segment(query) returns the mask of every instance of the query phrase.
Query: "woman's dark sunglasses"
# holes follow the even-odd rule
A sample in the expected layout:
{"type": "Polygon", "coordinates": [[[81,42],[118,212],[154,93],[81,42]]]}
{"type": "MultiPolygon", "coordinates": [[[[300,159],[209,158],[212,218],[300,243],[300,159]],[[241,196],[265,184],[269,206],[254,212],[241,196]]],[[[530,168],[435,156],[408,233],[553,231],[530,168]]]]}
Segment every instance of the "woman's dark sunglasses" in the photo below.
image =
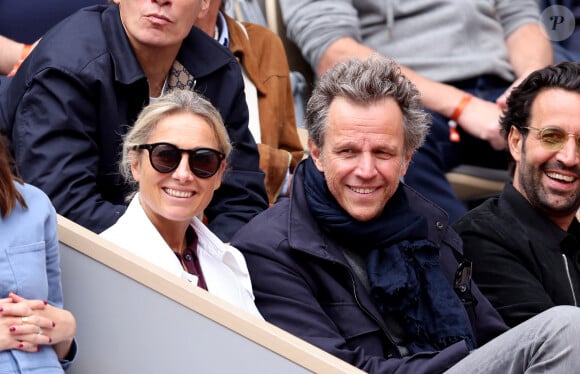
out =
{"type": "Polygon", "coordinates": [[[149,152],[149,159],[153,168],[160,173],[169,173],[175,170],[181,161],[183,152],[188,154],[189,167],[192,173],[200,178],[208,178],[216,174],[220,167],[222,162],[225,158],[225,154],[219,151],[209,148],[198,148],[190,150],[185,149],[181,149],[174,145],[169,143],[156,143],[152,144],[143,144],[135,146],[133,150],[142,149],[147,149],[149,152]]]}

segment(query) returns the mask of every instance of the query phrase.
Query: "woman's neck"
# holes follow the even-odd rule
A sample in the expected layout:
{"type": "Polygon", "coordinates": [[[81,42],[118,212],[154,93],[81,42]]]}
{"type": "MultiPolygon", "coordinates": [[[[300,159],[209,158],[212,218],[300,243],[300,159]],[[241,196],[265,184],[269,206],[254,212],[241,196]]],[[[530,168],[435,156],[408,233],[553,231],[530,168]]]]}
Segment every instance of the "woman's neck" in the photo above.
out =
{"type": "Polygon", "coordinates": [[[182,254],[184,250],[187,246],[186,235],[188,224],[174,223],[170,225],[164,225],[156,228],[167,244],[174,252],[178,254],[182,254]]]}
{"type": "Polygon", "coordinates": [[[139,195],[139,202],[145,214],[167,244],[174,252],[181,254],[187,245],[186,236],[187,230],[191,223],[191,220],[185,221],[175,221],[167,219],[154,213],[143,203],[141,195],[139,195]]]}

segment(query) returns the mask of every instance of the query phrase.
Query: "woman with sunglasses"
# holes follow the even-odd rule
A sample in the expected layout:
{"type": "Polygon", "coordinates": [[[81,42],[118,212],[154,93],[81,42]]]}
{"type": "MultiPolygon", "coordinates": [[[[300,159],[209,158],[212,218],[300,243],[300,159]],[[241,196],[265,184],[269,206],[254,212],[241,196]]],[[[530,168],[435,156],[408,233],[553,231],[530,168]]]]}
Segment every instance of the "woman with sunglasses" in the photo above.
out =
{"type": "Polygon", "coordinates": [[[98,234],[113,225],[126,209],[125,197],[129,189],[117,171],[118,154],[123,138],[143,107],[164,93],[176,89],[186,89],[202,93],[220,112],[226,122],[229,136],[236,146],[228,162],[229,171],[204,213],[209,227],[224,241],[228,241],[239,228],[268,206],[263,172],[259,168],[258,148],[248,128],[248,112],[243,93],[243,80],[240,67],[234,56],[200,30],[192,26],[198,15],[207,10],[208,0],[117,0],[115,4],[96,5],[79,10],[45,34],[8,84],[2,83],[0,98],[0,128],[9,138],[11,147],[23,179],[40,188],[50,197],[58,213],[98,234]]]}
{"type": "Polygon", "coordinates": [[[256,308],[248,270],[243,256],[237,249],[225,244],[207,228],[199,218],[208,205],[226,170],[227,158],[232,149],[226,130],[219,112],[205,99],[193,92],[177,90],[164,96],[144,109],[125,138],[120,169],[127,181],[137,186],[137,190],[123,216],[111,227],[103,232],[102,236],[164,269],[255,315],[260,316],[256,308]]]}
{"type": "Polygon", "coordinates": [[[40,372],[47,373],[62,373],[70,364],[76,353],[76,345],[74,339],[76,324],[75,318],[69,311],[62,309],[63,303],[61,286],[57,231],[56,213],[48,197],[37,188],[24,183],[12,174],[9,162],[9,154],[2,138],[0,138],[0,373],[40,372]]]}

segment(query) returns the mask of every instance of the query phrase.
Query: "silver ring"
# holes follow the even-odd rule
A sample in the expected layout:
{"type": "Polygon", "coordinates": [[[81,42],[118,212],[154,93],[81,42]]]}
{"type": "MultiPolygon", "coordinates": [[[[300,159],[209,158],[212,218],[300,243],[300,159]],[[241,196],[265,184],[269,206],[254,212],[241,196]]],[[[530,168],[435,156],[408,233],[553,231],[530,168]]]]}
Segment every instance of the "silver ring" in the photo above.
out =
{"type": "Polygon", "coordinates": [[[39,326],[37,326],[37,333],[38,335],[42,335],[43,331],[41,327],[39,326]]]}

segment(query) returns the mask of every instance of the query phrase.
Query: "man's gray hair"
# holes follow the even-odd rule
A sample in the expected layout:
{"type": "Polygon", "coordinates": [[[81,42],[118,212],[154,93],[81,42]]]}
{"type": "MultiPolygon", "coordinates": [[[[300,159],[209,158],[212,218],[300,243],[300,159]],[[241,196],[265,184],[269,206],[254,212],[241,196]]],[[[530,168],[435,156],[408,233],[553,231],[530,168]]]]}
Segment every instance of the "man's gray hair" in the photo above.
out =
{"type": "Polygon", "coordinates": [[[305,117],[305,125],[308,130],[309,137],[317,147],[322,148],[328,121],[329,108],[333,100],[337,97],[341,97],[357,104],[367,105],[390,97],[394,99],[402,111],[405,141],[404,148],[405,152],[413,152],[422,145],[429,128],[430,116],[424,111],[419,92],[413,83],[401,73],[400,67],[393,60],[383,56],[375,54],[363,60],[351,58],[343,62],[339,62],[319,79],[308,102],[305,117]]]}

